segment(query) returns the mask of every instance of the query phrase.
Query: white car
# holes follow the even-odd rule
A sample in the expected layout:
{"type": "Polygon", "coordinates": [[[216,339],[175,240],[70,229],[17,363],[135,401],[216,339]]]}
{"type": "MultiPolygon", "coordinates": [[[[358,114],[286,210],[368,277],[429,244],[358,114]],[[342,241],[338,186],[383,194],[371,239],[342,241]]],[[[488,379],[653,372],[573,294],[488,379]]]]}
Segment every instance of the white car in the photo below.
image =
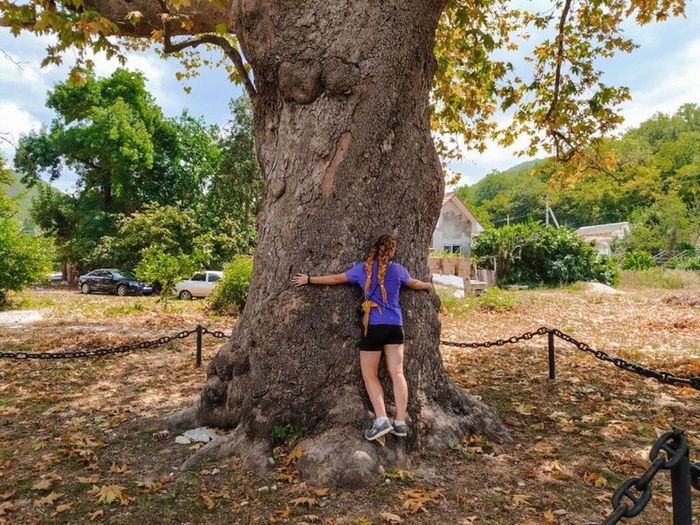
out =
{"type": "Polygon", "coordinates": [[[206,297],[211,294],[217,282],[223,278],[223,273],[220,271],[204,271],[195,273],[190,279],[178,282],[175,286],[176,290],[176,294],[180,299],[189,300],[195,297],[206,297]]]}

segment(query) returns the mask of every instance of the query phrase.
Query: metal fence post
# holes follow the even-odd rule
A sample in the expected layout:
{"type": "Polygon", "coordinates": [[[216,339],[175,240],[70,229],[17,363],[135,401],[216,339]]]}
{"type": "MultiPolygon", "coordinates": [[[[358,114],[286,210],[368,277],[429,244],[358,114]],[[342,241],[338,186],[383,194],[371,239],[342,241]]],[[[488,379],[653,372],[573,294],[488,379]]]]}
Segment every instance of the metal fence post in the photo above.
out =
{"type": "Polygon", "coordinates": [[[202,326],[197,324],[196,333],[196,367],[200,367],[202,360],[202,326]]]}
{"type": "Polygon", "coordinates": [[[550,330],[548,333],[548,355],[549,375],[549,379],[553,381],[556,377],[555,366],[555,358],[554,337],[554,333],[550,330]]]}
{"type": "Polygon", "coordinates": [[[676,465],[671,468],[672,506],[673,506],[673,525],[692,525],[692,512],[691,489],[690,483],[691,479],[690,471],[689,448],[686,444],[682,459],[676,465]]]}

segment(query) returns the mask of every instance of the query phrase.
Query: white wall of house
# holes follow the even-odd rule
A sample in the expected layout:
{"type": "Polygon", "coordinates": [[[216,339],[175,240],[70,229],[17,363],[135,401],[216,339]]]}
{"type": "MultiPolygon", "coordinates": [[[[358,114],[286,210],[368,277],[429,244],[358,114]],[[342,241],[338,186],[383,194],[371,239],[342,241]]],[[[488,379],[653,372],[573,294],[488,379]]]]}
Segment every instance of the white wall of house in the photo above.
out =
{"type": "Polygon", "coordinates": [[[432,239],[432,248],[437,251],[444,250],[446,246],[460,246],[462,255],[467,257],[470,256],[472,236],[472,224],[458,208],[454,202],[448,201],[442,208],[432,239]]]}

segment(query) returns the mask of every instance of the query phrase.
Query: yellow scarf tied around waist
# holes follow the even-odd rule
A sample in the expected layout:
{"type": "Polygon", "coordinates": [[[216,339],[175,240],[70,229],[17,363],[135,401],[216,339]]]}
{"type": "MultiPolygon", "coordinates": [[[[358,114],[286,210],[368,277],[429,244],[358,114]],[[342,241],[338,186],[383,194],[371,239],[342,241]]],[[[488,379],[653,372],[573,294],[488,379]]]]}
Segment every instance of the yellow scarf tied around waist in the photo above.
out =
{"type": "Polygon", "coordinates": [[[381,315],[381,308],[379,304],[373,301],[367,299],[361,303],[361,307],[364,314],[363,320],[364,330],[364,334],[366,337],[368,330],[368,326],[370,317],[370,313],[372,308],[377,308],[381,315]]]}

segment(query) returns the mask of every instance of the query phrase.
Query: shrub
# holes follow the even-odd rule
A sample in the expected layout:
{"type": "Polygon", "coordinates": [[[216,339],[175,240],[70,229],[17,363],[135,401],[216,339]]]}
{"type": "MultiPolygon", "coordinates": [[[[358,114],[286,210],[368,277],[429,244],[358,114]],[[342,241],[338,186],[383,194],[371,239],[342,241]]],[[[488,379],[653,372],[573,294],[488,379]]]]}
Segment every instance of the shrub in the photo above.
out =
{"type": "Polygon", "coordinates": [[[675,269],[693,271],[700,271],[700,257],[696,256],[687,256],[679,259],[669,261],[666,266],[669,269],[675,269]]]}
{"type": "Polygon", "coordinates": [[[641,251],[634,251],[625,255],[624,259],[622,260],[621,267],[624,270],[644,270],[653,268],[656,264],[653,258],[649,253],[641,251]]]}
{"type": "Polygon", "coordinates": [[[572,230],[564,228],[545,227],[537,223],[521,223],[484,231],[474,240],[473,253],[480,265],[491,268],[495,260],[499,284],[525,283],[530,284],[560,285],[580,281],[597,281],[611,285],[616,284],[619,274],[616,264],[610,258],[598,253],[592,245],[587,243],[572,230]]]}
{"type": "Polygon", "coordinates": [[[155,246],[145,249],[142,253],[142,258],[136,267],[136,274],[139,279],[145,282],[151,283],[158,282],[162,288],[161,300],[164,302],[164,308],[167,308],[167,301],[175,289],[175,285],[178,281],[188,278],[200,265],[197,256],[179,255],[174,255],[167,253],[161,248],[155,246]]]}
{"type": "Polygon", "coordinates": [[[19,291],[27,285],[45,279],[51,269],[52,257],[53,252],[51,243],[48,239],[40,237],[34,237],[20,232],[19,227],[13,220],[0,218],[0,305],[6,302],[8,291],[19,291]]]}
{"type": "Polygon", "coordinates": [[[229,263],[225,265],[223,270],[224,276],[217,284],[210,298],[212,307],[216,311],[223,313],[238,313],[244,306],[247,298],[253,271],[253,258],[250,256],[237,256],[229,263]]]}

